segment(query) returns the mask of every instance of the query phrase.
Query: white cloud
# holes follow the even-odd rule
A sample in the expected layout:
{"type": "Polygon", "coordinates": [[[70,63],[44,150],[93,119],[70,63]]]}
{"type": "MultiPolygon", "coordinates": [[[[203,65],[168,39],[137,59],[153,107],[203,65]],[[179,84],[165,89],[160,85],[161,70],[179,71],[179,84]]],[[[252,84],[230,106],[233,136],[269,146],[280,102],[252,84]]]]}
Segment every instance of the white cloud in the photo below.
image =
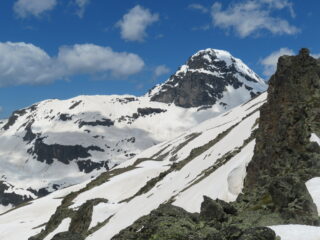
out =
{"type": "Polygon", "coordinates": [[[90,73],[103,72],[110,71],[113,75],[120,76],[125,76],[134,74],[138,72],[143,68],[144,64],[143,60],[139,56],[135,54],[123,52],[119,53],[114,51],[108,47],[103,47],[91,44],[77,44],[71,47],[64,47],[60,48],[57,60],[67,68],[66,72],[70,74],[81,73],[90,73]]]}
{"type": "Polygon", "coordinates": [[[232,4],[230,4],[226,10],[222,10],[222,4],[218,2],[214,3],[211,10],[212,19],[214,26],[224,29],[233,29],[239,36],[243,38],[258,32],[260,30],[266,30],[274,34],[288,34],[290,35],[298,33],[299,29],[291,24],[283,18],[271,16],[277,10],[289,9],[290,15],[294,18],[295,14],[293,10],[292,3],[286,0],[244,0],[244,1],[232,4]]]}
{"type": "Polygon", "coordinates": [[[209,11],[207,8],[200,4],[190,4],[188,7],[188,8],[198,10],[202,12],[203,13],[208,13],[209,11]]]}
{"type": "Polygon", "coordinates": [[[44,13],[51,10],[56,6],[57,2],[57,0],[19,0],[17,1],[16,1],[13,8],[18,17],[23,18],[25,18],[31,16],[39,17],[44,13]]]}
{"type": "Polygon", "coordinates": [[[84,14],[85,10],[87,6],[90,2],[92,0],[75,0],[75,4],[76,4],[78,8],[77,12],[76,12],[79,17],[82,18],[84,14]]]}
{"type": "Polygon", "coordinates": [[[21,43],[15,43],[8,42],[4,43],[0,43],[0,86],[27,84],[25,83],[32,84],[47,83],[51,81],[58,76],[55,75],[57,71],[53,67],[53,59],[45,52],[41,49],[31,44],[21,43]]]}
{"type": "Polygon", "coordinates": [[[155,13],[156,14],[152,14],[149,9],[146,9],[138,5],[133,8],[126,14],[123,17],[116,25],[120,28],[121,32],[121,36],[124,40],[131,41],[138,41],[142,42],[147,35],[146,30],[146,28],[155,22],[159,20],[159,15],[155,13]]]}
{"type": "Polygon", "coordinates": [[[295,54],[293,50],[291,49],[286,48],[282,48],[272,53],[271,54],[260,61],[261,63],[264,67],[264,75],[269,76],[270,76],[275,73],[277,65],[278,60],[280,56],[287,55],[293,55],[295,54]]]}
{"type": "Polygon", "coordinates": [[[170,71],[170,70],[167,66],[163,65],[161,65],[157,66],[154,70],[154,76],[157,77],[161,76],[162,75],[168,74],[170,71]]]}
{"type": "Polygon", "coordinates": [[[144,62],[138,55],[124,52],[114,52],[111,48],[99,46],[91,44],[77,44],[73,46],[65,47],[61,47],[57,57],[51,57],[42,49],[31,44],[21,42],[19,43],[5,42],[7,43],[0,43],[0,87],[12,85],[33,84],[43,84],[52,82],[56,80],[65,78],[79,74],[111,74],[118,77],[125,77],[141,71],[144,66],[144,62]]]}

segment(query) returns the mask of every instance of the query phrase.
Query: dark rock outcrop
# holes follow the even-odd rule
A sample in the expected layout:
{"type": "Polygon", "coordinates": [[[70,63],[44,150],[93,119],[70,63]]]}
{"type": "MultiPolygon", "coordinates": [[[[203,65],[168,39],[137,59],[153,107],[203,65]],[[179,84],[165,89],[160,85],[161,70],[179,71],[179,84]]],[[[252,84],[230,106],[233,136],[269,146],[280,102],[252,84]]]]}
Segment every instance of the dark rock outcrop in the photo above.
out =
{"type": "Polygon", "coordinates": [[[257,227],[255,228],[250,228],[245,230],[242,234],[238,240],[272,240],[276,239],[276,236],[274,232],[270,229],[266,227],[257,227]]]}
{"type": "Polygon", "coordinates": [[[142,116],[142,117],[145,116],[155,114],[157,114],[168,111],[163,109],[157,108],[153,108],[147,107],[149,108],[139,108],[137,109],[137,113],[134,113],[132,116],[133,119],[136,119],[142,116]]]}
{"type": "Polygon", "coordinates": [[[80,103],[81,105],[82,100],[78,101],[74,101],[73,103],[69,108],[69,110],[75,109],[80,103]]]}
{"type": "Polygon", "coordinates": [[[104,126],[109,127],[114,125],[114,121],[113,121],[110,119],[102,118],[104,119],[93,121],[80,121],[79,124],[79,128],[82,128],[84,126],[104,126]]]}
{"type": "Polygon", "coordinates": [[[33,141],[37,136],[34,132],[33,134],[32,127],[33,121],[30,122],[30,124],[29,122],[25,128],[25,132],[26,131],[24,138],[23,136],[23,141],[25,141],[29,143],[33,141]]]}
{"type": "Polygon", "coordinates": [[[89,152],[90,151],[98,151],[103,152],[104,150],[96,146],[82,147],[84,146],[79,145],[75,145],[73,146],[69,145],[65,145],[55,144],[49,145],[43,142],[43,138],[37,138],[35,141],[34,147],[29,149],[27,153],[33,154],[36,156],[37,160],[41,162],[45,162],[48,164],[52,164],[54,160],[55,159],[65,164],[69,164],[71,160],[75,160],[79,158],[87,158],[92,156],[89,152]]]}
{"type": "Polygon", "coordinates": [[[89,173],[93,171],[94,170],[100,170],[102,168],[106,168],[104,169],[109,170],[109,166],[108,165],[109,161],[106,161],[94,162],[88,159],[86,160],[79,160],[76,162],[78,166],[80,171],[82,172],[89,173]]]}
{"type": "Polygon", "coordinates": [[[36,110],[37,108],[37,104],[35,104],[33,105],[28,108],[23,109],[15,111],[14,111],[7,121],[6,123],[2,128],[3,130],[7,130],[12,126],[14,125],[18,118],[26,114],[28,110],[31,111],[31,112],[36,110]]]}
{"type": "Polygon", "coordinates": [[[64,121],[72,120],[72,116],[68,114],[63,113],[65,114],[60,114],[59,116],[59,120],[64,121]]]}
{"type": "Polygon", "coordinates": [[[276,240],[276,235],[271,229],[264,227],[247,227],[240,224],[230,224],[229,218],[231,219],[236,213],[236,209],[229,204],[220,200],[213,200],[208,197],[204,197],[204,200],[201,206],[201,210],[200,214],[196,214],[190,213],[179,207],[173,206],[169,204],[163,204],[159,206],[159,208],[153,211],[148,215],[139,219],[135,223],[112,238],[114,240],[126,240],[130,239],[141,240],[147,240],[151,239],[156,240],[240,240],[276,240]]]}
{"type": "Polygon", "coordinates": [[[23,196],[14,192],[7,192],[7,191],[10,187],[10,185],[9,184],[2,181],[0,181],[0,204],[4,206],[7,206],[11,204],[14,206],[15,206],[27,201],[32,200],[32,198],[28,196],[23,196]]]}
{"type": "Polygon", "coordinates": [[[262,195],[271,196],[270,203],[273,207],[273,212],[279,212],[285,221],[292,223],[309,224],[318,224],[317,210],[305,185],[305,182],[313,177],[320,176],[320,167],[318,163],[320,162],[320,147],[315,143],[310,142],[311,132],[320,135],[320,65],[319,61],[310,56],[308,49],[302,49],[298,56],[284,56],[280,57],[277,70],[269,82],[268,99],[267,103],[261,108],[261,113],[257,135],[255,150],[253,158],[247,169],[247,176],[245,182],[245,189],[249,190],[246,195],[250,196],[249,189],[256,188],[262,195]]]}

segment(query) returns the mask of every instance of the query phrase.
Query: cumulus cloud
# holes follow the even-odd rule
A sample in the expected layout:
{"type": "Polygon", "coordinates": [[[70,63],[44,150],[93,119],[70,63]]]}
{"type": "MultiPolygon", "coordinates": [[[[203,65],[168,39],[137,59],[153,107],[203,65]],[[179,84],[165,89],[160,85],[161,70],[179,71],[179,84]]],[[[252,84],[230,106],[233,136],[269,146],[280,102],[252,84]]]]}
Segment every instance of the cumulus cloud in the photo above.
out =
{"type": "Polygon", "coordinates": [[[144,41],[144,40],[147,35],[146,31],[147,27],[151,25],[155,22],[159,20],[159,15],[156,13],[153,14],[149,9],[142,8],[139,4],[127,12],[123,17],[116,25],[120,28],[121,34],[122,39],[129,41],[140,41],[140,42],[144,41]]]}
{"type": "Polygon", "coordinates": [[[57,71],[53,68],[53,59],[45,52],[41,49],[31,44],[21,43],[16,43],[8,42],[6,43],[0,43],[0,86],[25,84],[27,83],[31,84],[46,83],[51,81],[58,76],[55,76],[57,71]]]}
{"type": "Polygon", "coordinates": [[[14,11],[18,17],[22,18],[26,18],[31,16],[40,17],[42,14],[51,10],[56,6],[57,2],[57,0],[19,0],[15,2],[14,7],[14,11]]]}
{"type": "Polygon", "coordinates": [[[195,4],[190,4],[188,7],[188,8],[196,10],[198,10],[203,13],[208,13],[209,11],[207,8],[200,4],[199,4],[193,3],[195,4]]]}
{"type": "Polygon", "coordinates": [[[161,65],[157,66],[154,70],[154,75],[156,78],[162,75],[168,74],[170,71],[170,70],[167,66],[163,65],[161,65]]]}
{"type": "Polygon", "coordinates": [[[89,4],[91,0],[75,0],[75,4],[76,4],[78,8],[77,12],[76,12],[79,17],[82,18],[84,14],[86,8],[89,4]]]}
{"type": "Polygon", "coordinates": [[[113,75],[120,76],[126,76],[134,74],[138,72],[143,68],[144,64],[143,60],[139,56],[135,54],[123,52],[119,53],[114,51],[109,47],[103,47],[92,44],[77,44],[71,47],[64,47],[60,48],[57,60],[58,60],[58,63],[62,64],[67,68],[66,72],[70,74],[81,73],[90,73],[103,72],[110,71],[113,75]]]}
{"type": "Polygon", "coordinates": [[[278,50],[273,52],[269,55],[260,61],[264,68],[264,72],[263,72],[265,76],[270,76],[275,73],[277,64],[279,57],[283,56],[284,55],[294,55],[294,51],[291,49],[286,48],[282,48],[278,50]]]}
{"type": "Polygon", "coordinates": [[[91,44],[78,44],[71,46],[60,47],[57,57],[50,57],[44,50],[34,45],[21,42],[19,43],[5,42],[7,43],[0,43],[0,87],[12,85],[33,84],[43,84],[52,82],[56,80],[61,79],[80,74],[111,74],[118,77],[124,77],[140,72],[144,66],[144,62],[138,55],[124,52],[114,52],[111,48],[99,46],[91,44]]]}
{"type": "Polygon", "coordinates": [[[299,32],[298,28],[290,24],[286,19],[272,16],[273,13],[277,10],[289,9],[290,15],[294,18],[295,14],[291,2],[286,0],[244,0],[244,1],[232,4],[230,4],[224,11],[222,8],[222,4],[218,2],[214,3],[211,10],[211,15],[214,26],[227,30],[232,29],[241,37],[243,38],[258,32],[260,30],[266,30],[274,34],[287,34],[291,35],[299,32]]]}

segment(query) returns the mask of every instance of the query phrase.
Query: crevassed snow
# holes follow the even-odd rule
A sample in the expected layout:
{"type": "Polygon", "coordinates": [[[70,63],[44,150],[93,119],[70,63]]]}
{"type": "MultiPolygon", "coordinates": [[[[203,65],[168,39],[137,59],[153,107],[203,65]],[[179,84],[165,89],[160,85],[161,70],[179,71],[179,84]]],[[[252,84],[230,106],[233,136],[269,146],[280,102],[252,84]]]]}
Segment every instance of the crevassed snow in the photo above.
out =
{"type": "Polygon", "coordinates": [[[309,192],[313,200],[317,207],[319,216],[320,216],[320,177],[315,177],[317,178],[313,178],[306,182],[306,185],[309,192]]]}
{"type": "Polygon", "coordinates": [[[271,226],[269,227],[275,231],[277,235],[281,237],[281,240],[320,240],[320,227],[311,226],[303,225],[279,225],[275,226],[271,226]]]}

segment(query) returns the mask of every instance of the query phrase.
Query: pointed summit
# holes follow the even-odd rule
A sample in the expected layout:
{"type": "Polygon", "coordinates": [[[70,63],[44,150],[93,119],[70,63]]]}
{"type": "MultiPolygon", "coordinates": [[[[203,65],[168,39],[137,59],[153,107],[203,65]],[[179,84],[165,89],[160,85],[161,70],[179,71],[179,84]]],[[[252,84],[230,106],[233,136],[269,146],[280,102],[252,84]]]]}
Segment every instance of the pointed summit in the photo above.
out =
{"type": "Polygon", "coordinates": [[[170,77],[165,83],[158,85],[153,89],[149,91],[148,96],[154,101],[168,103],[173,103],[178,106],[183,107],[195,107],[218,104],[231,107],[249,99],[266,90],[267,86],[264,81],[239,59],[235,58],[227,51],[212,49],[206,49],[198,52],[189,58],[185,65],[182,65],[177,72],[170,77]]]}

